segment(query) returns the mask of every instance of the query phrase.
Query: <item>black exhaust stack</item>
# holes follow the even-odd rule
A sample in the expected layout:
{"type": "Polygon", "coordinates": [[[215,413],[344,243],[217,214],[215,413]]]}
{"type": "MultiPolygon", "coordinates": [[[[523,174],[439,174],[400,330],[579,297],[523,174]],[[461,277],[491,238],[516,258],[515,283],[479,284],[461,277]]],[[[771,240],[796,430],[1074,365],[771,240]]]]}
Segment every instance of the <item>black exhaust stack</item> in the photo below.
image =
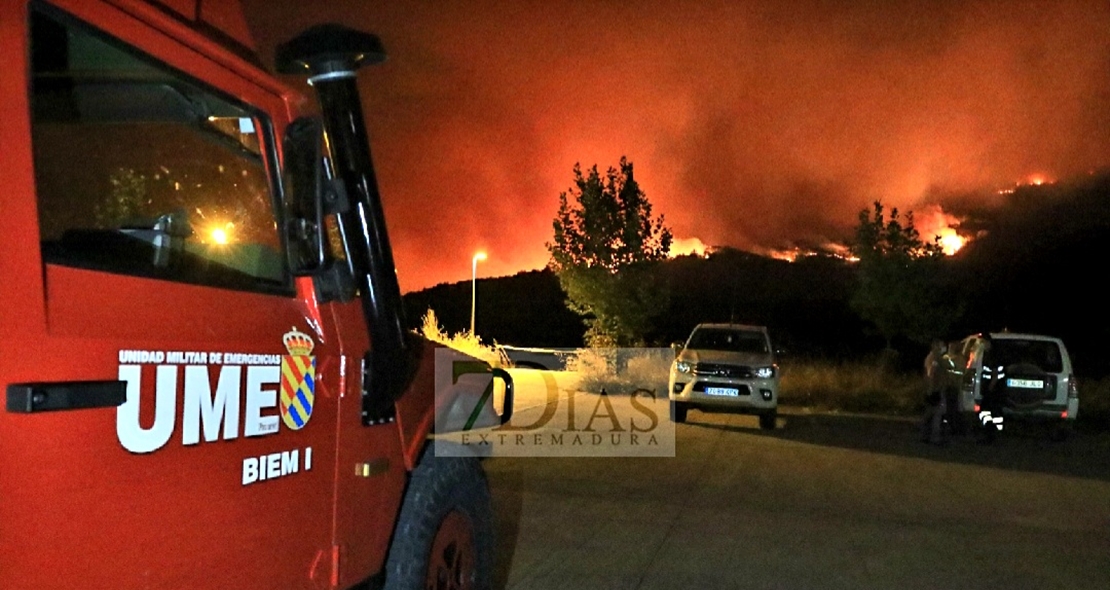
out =
{"type": "Polygon", "coordinates": [[[378,36],[332,24],[314,26],[277,48],[275,61],[279,73],[307,75],[309,84],[316,89],[337,179],[341,180],[348,196],[349,208],[338,214],[340,228],[347,242],[347,257],[358,286],[372,349],[363,360],[363,417],[366,424],[392,420],[394,403],[411,382],[415,366],[414,349],[406,333],[401,296],[368,141],[355,74],[360,67],[380,63],[387,57],[378,36]]]}

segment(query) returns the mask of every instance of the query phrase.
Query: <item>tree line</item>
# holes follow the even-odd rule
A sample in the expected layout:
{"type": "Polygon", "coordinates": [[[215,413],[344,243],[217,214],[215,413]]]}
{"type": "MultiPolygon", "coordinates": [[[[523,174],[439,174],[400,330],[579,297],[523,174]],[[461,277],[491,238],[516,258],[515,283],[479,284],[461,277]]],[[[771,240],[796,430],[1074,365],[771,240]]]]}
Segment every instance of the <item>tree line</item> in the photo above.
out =
{"type": "MultiPolygon", "coordinates": [[[[661,215],[653,217],[650,202],[634,178],[634,165],[623,156],[618,167],[608,169],[603,178],[595,165],[584,174],[579,164],[574,167],[574,185],[558,197],[560,205],[553,223],[553,240],[546,245],[551,254],[550,265],[566,294],[568,307],[583,317],[588,327],[584,338],[589,346],[642,346],[658,326],[672,296],[667,282],[660,280],[660,265],[668,256],[673,235],[661,215]]],[[[942,280],[945,257],[938,243],[922,240],[914,225],[912,212],[902,217],[896,208],[887,213],[881,202],[875,202],[872,209],[861,210],[851,251],[858,260],[857,282],[850,299],[851,306],[885,341],[889,349],[897,337],[921,344],[948,333],[960,311],[960,305],[946,290],[942,280]]]]}

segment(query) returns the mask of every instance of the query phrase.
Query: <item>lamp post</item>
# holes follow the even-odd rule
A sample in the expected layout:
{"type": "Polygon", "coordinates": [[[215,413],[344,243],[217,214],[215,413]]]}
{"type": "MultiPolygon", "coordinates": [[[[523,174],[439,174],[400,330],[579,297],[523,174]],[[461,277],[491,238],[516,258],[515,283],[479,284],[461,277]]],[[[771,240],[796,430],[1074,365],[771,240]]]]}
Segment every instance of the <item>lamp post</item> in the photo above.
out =
{"type": "Polygon", "coordinates": [[[470,321],[470,332],[473,336],[475,332],[476,293],[476,270],[478,261],[487,259],[486,252],[476,252],[472,259],[472,301],[470,321]]]}

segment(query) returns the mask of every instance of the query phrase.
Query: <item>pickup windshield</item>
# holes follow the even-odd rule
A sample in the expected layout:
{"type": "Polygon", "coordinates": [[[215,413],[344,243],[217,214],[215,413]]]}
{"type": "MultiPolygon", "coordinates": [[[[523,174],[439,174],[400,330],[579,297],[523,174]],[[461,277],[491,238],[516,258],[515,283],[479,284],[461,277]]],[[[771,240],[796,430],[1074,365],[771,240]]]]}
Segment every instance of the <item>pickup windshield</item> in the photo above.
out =
{"type": "Polygon", "coordinates": [[[717,328],[699,328],[691,336],[687,348],[695,350],[713,350],[717,351],[751,353],[760,354],[770,352],[765,335],[761,331],[717,328]]]}

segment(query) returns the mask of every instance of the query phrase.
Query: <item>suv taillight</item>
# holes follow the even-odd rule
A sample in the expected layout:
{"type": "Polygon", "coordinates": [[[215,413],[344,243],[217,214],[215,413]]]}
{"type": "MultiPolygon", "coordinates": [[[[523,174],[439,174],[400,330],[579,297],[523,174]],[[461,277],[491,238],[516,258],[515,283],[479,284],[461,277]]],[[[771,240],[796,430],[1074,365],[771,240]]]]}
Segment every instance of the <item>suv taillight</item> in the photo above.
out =
{"type": "Polygon", "coordinates": [[[1072,399],[1078,399],[1078,385],[1076,379],[1073,375],[1068,375],[1068,397],[1072,399]]]}

